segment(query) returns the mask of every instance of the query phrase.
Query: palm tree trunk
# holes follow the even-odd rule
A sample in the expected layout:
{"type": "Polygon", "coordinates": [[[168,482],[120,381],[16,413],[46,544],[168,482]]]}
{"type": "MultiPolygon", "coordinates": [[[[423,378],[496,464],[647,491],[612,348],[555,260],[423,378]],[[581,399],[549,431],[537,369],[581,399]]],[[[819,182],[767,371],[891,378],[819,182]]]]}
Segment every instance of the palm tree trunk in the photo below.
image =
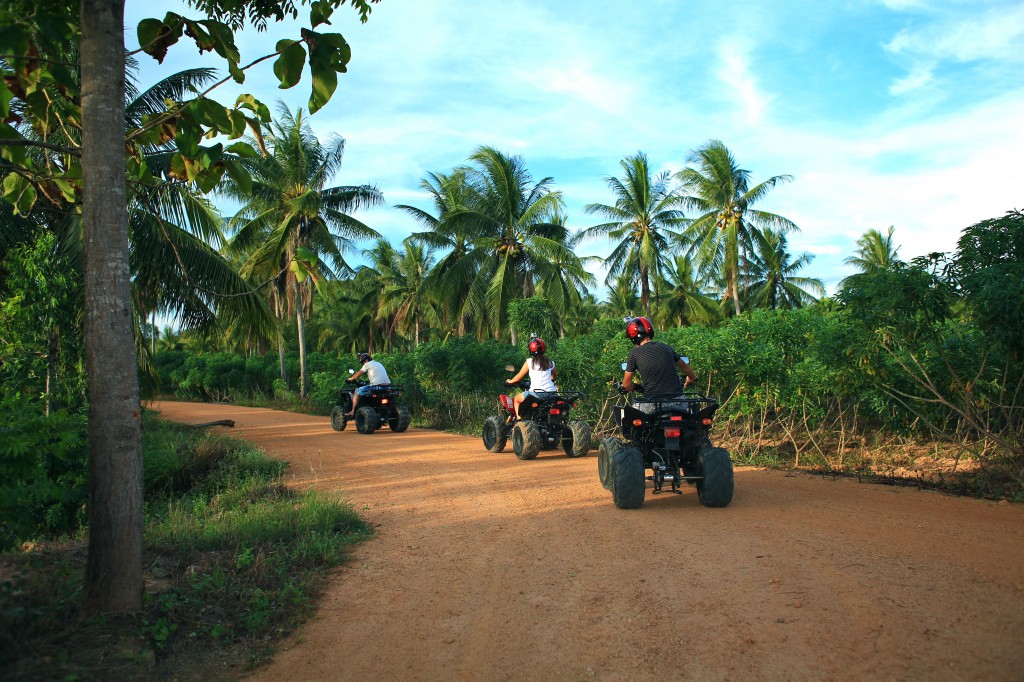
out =
{"type": "Polygon", "coordinates": [[[85,307],[84,322],[89,388],[88,430],[90,454],[88,508],[89,534],[85,584],[86,607],[90,613],[133,612],[142,608],[143,473],[141,451],[141,411],[129,282],[130,278],[125,163],[124,113],[125,89],[124,0],[80,0],[81,40],[83,214],[85,307]]]}
{"type": "Polygon", "coordinates": [[[734,273],[731,279],[732,298],[734,303],[735,313],[738,317],[741,313],[741,310],[738,295],[738,273],[734,273]]]}
{"type": "Polygon", "coordinates": [[[650,301],[650,289],[649,284],[648,271],[645,266],[641,266],[640,270],[641,288],[641,305],[644,310],[646,317],[651,318],[650,301]]]}
{"type": "Polygon", "coordinates": [[[306,365],[307,357],[305,335],[305,323],[301,291],[301,287],[296,284],[295,293],[295,300],[298,338],[300,361],[300,399],[306,399],[307,395],[307,367],[306,365]]]}
{"type": "Polygon", "coordinates": [[[50,416],[52,412],[52,398],[56,383],[55,381],[57,353],[58,349],[58,338],[56,334],[51,332],[49,338],[47,362],[47,368],[45,394],[45,412],[46,416],[50,416]]]}

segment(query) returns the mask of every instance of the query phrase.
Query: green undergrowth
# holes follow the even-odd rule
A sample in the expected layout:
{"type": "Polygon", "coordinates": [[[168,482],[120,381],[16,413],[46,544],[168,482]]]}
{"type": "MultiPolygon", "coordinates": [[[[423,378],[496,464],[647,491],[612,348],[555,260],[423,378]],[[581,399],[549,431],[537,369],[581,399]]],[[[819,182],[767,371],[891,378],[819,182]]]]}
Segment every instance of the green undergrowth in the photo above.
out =
{"type": "Polygon", "coordinates": [[[0,557],[0,666],[4,679],[35,680],[192,679],[233,677],[261,659],[313,611],[327,571],[346,559],[349,546],[368,537],[371,531],[350,506],[324,493],[291,491],[281,479],[286,465],[239,441],[205,435],[192,428],[146,418],[144,442],[146,499],[145,551],[146,595],[142,613],[120,618],[86,618],[79,609],[86,551],[81,539],[25,546],[21,552],[0,557]]]}

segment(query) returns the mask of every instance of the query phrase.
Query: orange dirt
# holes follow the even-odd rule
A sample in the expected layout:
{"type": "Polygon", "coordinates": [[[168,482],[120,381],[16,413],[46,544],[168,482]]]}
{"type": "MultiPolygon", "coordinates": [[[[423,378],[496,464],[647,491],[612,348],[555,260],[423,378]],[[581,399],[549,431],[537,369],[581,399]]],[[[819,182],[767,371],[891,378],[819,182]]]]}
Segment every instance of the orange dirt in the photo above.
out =
{"type": "Polygon", "coordinates": [[[682,495],[648,495],[641,510],[617,510],[597,479],[596,452],[577,460],[549,450],[531,462],[485,451],[479,439],[412,427],[404,434],[333,432],[327,418],[242,407],[165,402],[154,405],[166,418],[191,423],[233,418],[238,427],[216,431],[251,441],[289,462],[288,484],[339,493],[376,529],[376,537],[358,547],[330,583],[318,614],[252,680],[747,680],[904,680],[1024,680],[1024,508],[927,492],[753,468],[737,468],[735,500],[725,509],[702,508],[692,487],[682,495]]]}

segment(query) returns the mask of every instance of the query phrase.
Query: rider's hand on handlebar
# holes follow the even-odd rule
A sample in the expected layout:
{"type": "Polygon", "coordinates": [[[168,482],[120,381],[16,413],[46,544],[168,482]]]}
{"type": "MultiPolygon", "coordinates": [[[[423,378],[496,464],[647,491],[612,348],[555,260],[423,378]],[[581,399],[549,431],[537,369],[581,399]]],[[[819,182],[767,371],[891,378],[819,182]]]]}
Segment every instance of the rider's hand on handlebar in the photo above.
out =
{"type": "Polygon", "coordinates": [[[687,376],[684,382],[684,388],[688,387],[697,382],[697,378],[696,377],[690,378],[692,377],[687,376]]]}

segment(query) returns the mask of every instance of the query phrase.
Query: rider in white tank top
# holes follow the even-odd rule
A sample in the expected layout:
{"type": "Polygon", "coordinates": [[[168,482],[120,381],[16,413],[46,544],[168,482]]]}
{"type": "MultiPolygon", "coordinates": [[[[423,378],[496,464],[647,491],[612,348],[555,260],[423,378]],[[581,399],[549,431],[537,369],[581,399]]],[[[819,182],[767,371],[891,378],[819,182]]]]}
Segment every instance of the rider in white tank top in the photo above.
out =
{"type": "Polygon", "coordinates": [[[539,369],[535,366],[540,363],[537,358],[529,358],[529,365],[530,391],[553,392],[557,390],[552,376],[554,369],[554,363],[547,369],[539,369]]]}

